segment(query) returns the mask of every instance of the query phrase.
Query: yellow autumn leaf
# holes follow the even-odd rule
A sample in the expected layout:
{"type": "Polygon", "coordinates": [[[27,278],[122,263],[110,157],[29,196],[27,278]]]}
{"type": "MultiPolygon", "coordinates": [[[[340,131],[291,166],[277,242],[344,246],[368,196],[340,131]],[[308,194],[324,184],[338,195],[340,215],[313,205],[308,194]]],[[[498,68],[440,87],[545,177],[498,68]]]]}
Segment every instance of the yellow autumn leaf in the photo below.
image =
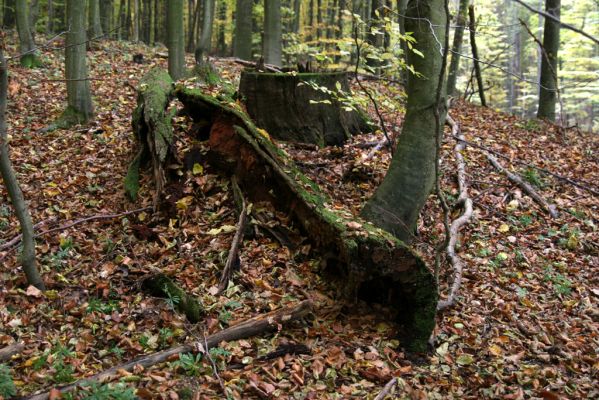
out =
{"type": "Polygon", "coordinates": [[[503,352],[501,347],[495,344],[494,344],[489,347],[489,352],[495,356],[499,356],[502,355],[502,351],[503,352]]]}
{"type": "Polygon", "coordinates": [[[198,163],[194,163],[192,171],[193,176],[194,175],[198,175],[203,173],[203,167],[202,165],[198,163]]]}
{"type": "Polygon", "coordinates": [[[186,196],[177,201],[176,204],[177,209],[181,210],[185,210],[190,206],[193,201],[193,196],[186,196]]]}
{"type": "Polygon", "coordinates": [[[266,130],[259,128],[257,128],[257,131],[265,138],[270,141],[270,136],[266,130]]]}
{"type": "Polygon", "coordinates": [[[510,227],[506,224],[502,224],[498,229],[499,232],[504,233],[508,232],[510,229],[510,227]]]}

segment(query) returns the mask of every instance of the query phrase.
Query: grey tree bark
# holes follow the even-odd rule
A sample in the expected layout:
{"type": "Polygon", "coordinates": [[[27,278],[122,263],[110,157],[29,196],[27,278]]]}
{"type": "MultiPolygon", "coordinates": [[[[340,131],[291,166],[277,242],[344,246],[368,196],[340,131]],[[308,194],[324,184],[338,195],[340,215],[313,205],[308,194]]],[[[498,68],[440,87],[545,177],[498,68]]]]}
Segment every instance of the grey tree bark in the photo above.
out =
{"type": "Polygon", "coordinates": [[[282,64],[282,35],[281,12],[281,0],[265,0],[264,34],[263,45],[263,54],[265,62],[280,67],[282,64]]]}
{"type": "Polygon", "coordinates": [[[447,94],[451,96],[455,93],[457,79],[459,71],[460,55],[463,40],[463,36],[465,25],[467,22],[467,16],[469,0],[460,0],[458,13],[456,23],[457,26],[455,30],[452,47],[451,56],[451,60],[448,73],[447,94]]]}
{"type": "Polygon", "coordinates": [[[185,64],[184,40],[183,15],[183,0],[168,0],[167,17],[167,45],[169,54],[168,61],[168,69],[172,79],[177,80],[183,76],[185,64]]]}
{"type": "Polygon", "coordinates": [[[16,22],[19,39],[19,52],[21,55],[20,62],[23,67],[30,68],[34,68],[40,66],[40,62],[35,52],[35,44],[32,36],[29,22],[30,22],[28,13],[29,9],[27,0],[16,0],[16,22]]]}
{"type": "Polygon", "coordinates": [[[67,98],[68,104],[67,108],[59,120],[55,123],[54,127],[65,128],[77,123],[83,123],[88,121],[93,116],[94,110],[91,96],[90,85],[87,74],[86,53],[86,12],[85,1],[75,0],[67,0],[66,6],[67,22],[69,29],[66,36],[65,57],[65,76],[67,83],[67,98]]]}
{"type": "Polygon", "coordinates": [[[34,231],[31,216],[9,157],[9,149],[7,133],[6,114],[8,83],[8,71],[2,48],[0,46],[0,174],[3,180],[21,227],[22,237],[22,251],[20,257],[20,261],[27,278],[28,283],[36,287],[41,290],[45,290],[45,286],[36,265],[34,231]]]}
{"type": "Polygon", "coordinates": [[[401,240],[409,243],[412,239],[418,217],[433,187],[435,180],[436,146],[436,129],[434,112],[438,82],[442,61],[437,42],[444,43],[446,18],[443,0],[410,0],[407,6],[405,25],[406,31],[412,32],[417,44],[415,46],[424,54],[424,58],[411,52],[408,53],[408,62],[423,76],[409,75],[407,89],[408,101],[403,127],[387,174],[372,198],[367,202],[362,212],[363,217],[393,234],[401,240]],[[435,28],[435,35],[431,31],[429,21],[435,28]]]}
{"type": "Polygon", "coordinates": [[[215,0],[204,0],[204,8],[202,24],[202,31],[200,39],[197,46],[195,50],[195,60],[197,65],[203,65],[203,57],[205,54],[210,52],[211,48],[213,25],[214,18],[215,12],[215,0]]]}
{"type": "MultiPolygon", "coordinates": [[[[560,24],[549,18],[545,18],[543,40],[543,45],[544,51],[542,56],[540,82],[539,105],[537,113],[537,117],[553,121],[556,119],[556,111],[558,67],[557,61],[559,47],[560,29],[560,24]]],[[[546,0],[545,5],[545,11],[559,19],[560,15],[561,0],[546,0]]]]}
{"type": "Polygon", "coordinates": [[[54,32],[54,7],[53,0],[48,0],[47,3],[47,33],[50,34],[54,32]]]}
{"type": "Polygon", "coordinates": [[[237,0],[236,7],[235,34],[234,53],[233,51],[234,56],[244,60],[251,60],[252,56],[252,20],[253,0],[237,0]]]}
{"type": "Polygon", "coordinates": [[[112,22],[114,11],[114,7],[113,0],[98,0],[100,5],[100,19],[101,25],[103,32],[109,35],[109,37],[113,37],[112,26],[112,22]]]}
{"type": "Polygon", "coordinates": [[[473,60],[475,73],[478,87],[478,91],[480,100],[482,106],[486,107],[486,100],[485,96],[481,69],[480,67],[478,50],[476,42],[476,35],[475,20],[474,5],[471,4],[468,9],[469,16],[469,20],[470,40],[473,60]]]}
{"type": "Polygon", "coordinates": [[[97,38],[102,36],[103,32],[100,17],[100,5],[99,0],[88,0],[88,16],[89,36],[92,38],[97,38]]]}

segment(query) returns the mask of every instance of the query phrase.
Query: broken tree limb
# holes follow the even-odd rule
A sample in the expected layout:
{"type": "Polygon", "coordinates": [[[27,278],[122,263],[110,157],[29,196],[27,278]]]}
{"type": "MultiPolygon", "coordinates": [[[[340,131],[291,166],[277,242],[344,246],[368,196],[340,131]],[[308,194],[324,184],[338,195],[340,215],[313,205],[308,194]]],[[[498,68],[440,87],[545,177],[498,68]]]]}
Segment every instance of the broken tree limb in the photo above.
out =
{"type": "Polygon", "coordinates": [[[397,377],[395,377],[388,381],[388,382],[383,388],[377,395],[374,399],[375,400],[384,400],[384,399],[391,391],[395,386],[397,383],[397,377]]]}
{"type": "Polygon", "coordinates": [[[549,203],[529,184],[523,181],[523,179],[517,175],[509,171],[499,163],[497,159],[494,156],[487,152],[486,154],[487,158],[492,165],[498,170],[508,177],[508,179],[519,187],[540,206],[546,212],[553,218],[558,218],[559,214],[555,205],[549,203]]]}
{"type": "MultiPolygon", "coordinates": [[[[122,375],[122,371],[131,372],[137,365],[146,368],[167,361],[172,357],[182,353],[195,352],[206,352],[220,343],[252,337],[270,331],[280,329],[282,325],[299,319],[309,314],[312,310],[312,303],[307,299],[295,305],[283,308],[250,318],[198,341],[185,344],[170,349],[139,357],[129,362],[111,368],[95,375],[81,379],[71,384],[56,388],[62,393],[70,392],[85,383],[92,382],[106,382],[122,375]]],[[[26,400],[45,400],[49,398],[50,392],[44,392],[23,398],[26,400]]]]}
{"type": "Polygon", "coordinates": [[[233,190],[237,193],[241,200],[242,205],[242,209],[239,216],[236,232],[231,245],[225,266],[222,273],[218,288],[218,293],[222,293],[227,287],[234,265],[237,265],[239,260],[239,249],[243,240],[245,230],[248,219],[247,212],[247,205],[244,197],[237,183],[237,179],[234,175],[232,179],[233,190]]]}
{"type": "Polygon", "coordinates": [[[138,90],[137,108],[133,111],[132,125],[139,147],[137,154],[129,167],[125,180],[125,190],[131,200],[136,200],[139,187],[139,169],[150,156],[154,177],[155,189],[153,205],[156,210],[166,179],[164,166],[172,155],[173,128],[171,123],[172,115],[167,110],[170,102],[173,86],[173,82],[169,75],[166,71],[156,67],[149,71],[140,81],[138,90]]]}
{"type": "Polygon", "coordinates": [[[0,363],[11,359],[12,356],[18,354],[23,351],[25,347],[24,343],[20,342],[18,342],[10,345],[1,349],[0,350],[0,363]]]}
{"type": "MultiPolygon", "coordinates": [[[[462,152],[466,146],[463,140],[458,140],[454,148],[457,165],[457,175],[459,194],[457,203],[463,207],[463,213],[451,223],[449,230],[449,238],[446,249],[446,253],[454,269],[452,284],[447,299],[439,301],[436,310],[441,311],[453,305],[455,301],[461,285],[463,270],[463,263],[460,257],[456,253],[456,244],[459,236],[459,232],[462,227],[470,221],[473,213],[473,204],[472,200],[468,195],[468,186],[466,178],[465,161],[462,152]]],[[[464,136],[460,129],[458,124],[448,114],[446,119],[452,130],[452,136],[463,139],[464,136]]]]}
{"type": "Polygon", "coordinates": [[[403,345],[414,351],[426,351],[429,336],[434,328],[437,300],[437,290],[434,278],[422,259],[412,249],[389,233],[367,222],[333,209],[331,199],[312,181],[303,175],[290,157],[275,145],[264,131],[258,130],[250,120],[236,105],[225,103],[196,89],[189,89],[179,86],[175,94],[184,105],[186,113],[196,121],[209,121],[210,131],[208,142],[210,149],[208,156],[215,165],[236,176],[240,185],[252,202],[268,201],[278,210],[291,216],[299,225],[314,244],[326,254],[332,255],[327,262],[327,271],[347,298],[355,301],[357,297],[370,302],[384,303],[399,310],[399,321],[405,329],[403,345]]]}

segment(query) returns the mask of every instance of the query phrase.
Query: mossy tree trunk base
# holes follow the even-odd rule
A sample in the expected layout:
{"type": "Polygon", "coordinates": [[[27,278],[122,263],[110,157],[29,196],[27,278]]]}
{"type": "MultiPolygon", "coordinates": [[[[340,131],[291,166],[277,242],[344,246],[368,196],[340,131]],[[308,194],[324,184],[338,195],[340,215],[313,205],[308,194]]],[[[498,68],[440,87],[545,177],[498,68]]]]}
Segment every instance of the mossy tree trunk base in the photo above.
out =
{"type": "Polygon", "coordinates": [[[203,308],[199,300],[187,293],[173,282],[170,278],[163,274],[157,274],[143,280],[142,284],[142,288],[154,296],[159,297],[167,298],[178,311],[186,315],[187,319],[192,323],[196,323],[200,321],[203,313],[203,308]]]}
{"type": "Polygon", "coordinates": [[[349,106],[338,100],[351,96],[347,75],[343,72],[323,73],[300,73],[296,74],[276,73],[266,73],[251,71],[244,71],[241,76],[239,92],[244,100],[248,113],[259,128],[265,129],[273,138],[281,140],[316,144],[320,146],[329,145],[341,145],[352,135],[372,130],[364,113],[360,111],[345,108],[349,106]],[[325,91],[335,92],[333,96],[325,91]],[[317,90],[314,86],[321,88],[317,90]]]}

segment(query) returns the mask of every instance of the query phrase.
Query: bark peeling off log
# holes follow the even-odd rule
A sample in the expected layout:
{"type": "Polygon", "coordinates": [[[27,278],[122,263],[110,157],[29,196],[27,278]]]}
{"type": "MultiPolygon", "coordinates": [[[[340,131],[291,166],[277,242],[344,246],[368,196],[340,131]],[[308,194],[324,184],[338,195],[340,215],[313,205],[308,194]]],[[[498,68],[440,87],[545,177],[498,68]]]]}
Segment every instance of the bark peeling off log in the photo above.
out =
{"type": "Polygon", "coordinates": [[[385,303],[399,310],[400,320],[406,328],[405,343],[412,351],[424,351],[435,324],[437,293],[434,278],[423,261],[413,250],[390,234],[362,220],[350,217],[331,209],[331,200],[310,180],[298,170],[293,161],[262,132],[255,127],[248,117],[233,105],[227,105],[197,90],[178,87],[175,92],[190,116],[196,120],[210,121],[211,127],[209,141],[213,161],[220,167],[237,176],[240,186],[253,202],[266,200],[272,202],[276,208],[292,215],[317,247],[328,253],[334,254],[337,278],[349,298],[363,297],[367,300],[385,303]]]}
{"type": "Polygon", "coordinates": [[[259,127],[266,129],[274,138],[282,140],[316,144],[320,146],[327,145],[341,145],[354,134],[373,131],[363,111],[347,111],[339,101],[324,91],[343,92],[338,97],[346,97],[351,93],[346,72],[289,74],[283,73],[266,73],[251,71],[244,71],[241,76],[239,92],[244,100],[248,113],[259,127]],[[308,82],[315,84],[324,90],[317,90],[310,86],[308,82]]]}

